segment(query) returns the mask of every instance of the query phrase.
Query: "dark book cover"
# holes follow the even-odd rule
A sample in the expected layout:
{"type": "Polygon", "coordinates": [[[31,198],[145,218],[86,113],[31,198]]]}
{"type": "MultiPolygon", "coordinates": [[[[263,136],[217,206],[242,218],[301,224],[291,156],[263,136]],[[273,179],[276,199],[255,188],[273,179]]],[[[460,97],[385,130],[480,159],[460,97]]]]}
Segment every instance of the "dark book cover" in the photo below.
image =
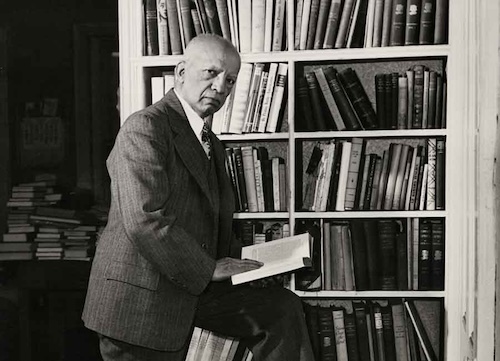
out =
{"type": "Polygon", "coordinates": [[[434,36],[435,14],[435,10],[436,0],[423,0],[422,2],[421,9],[419,37],[419,45],[427,45],[434,44],[434,36]]]}
{"type": "Polygon", "coordinates": [[[419,227],[419,234],[418,257],[418,290],[432,290],[432,261],[431,257],[432,251],[432,229],[430,221],[427,219],[421,219],[419,227]]]}
{"type": "Polygon", "coordinates": [[[354,203],[354,210],[358,210],[361,208],[360,205],[361,197],[364,197],[364,194],[362,194],[362,189],[367,185],[363,185],[365,166],[365,162],[369,162],[369,157],[366,153],[366,146],[365,146],[361,155],[359,167],[358,179],[357,181],[355,198],[354,203]]]}
{"type": "Polygon", "coordinates": [[[240,194],[237,173],[236,166],[234,157],[233,152],[233,148],[227,147],[229,148],[225,148],[226,162],[226,170],[231,180],[231,182],[235,199],[235,205],[236,211],[243,211],[241,195],[240,194]]]}
{"type": "Polygon", "coordinates": [[[318,319],[320,339],[320,352],[322,361],[336,361],[336,346],[334,329],[333,320],[332,307],[318,307],[318,319]]]}
{"type": "Polygon", "coordinates": [[[393,319],[392,308],[390,304],[389,305],[381,307],[382,321],[384,341],[385,361],[397,361],[396,355],[395,344],[395,340],[393,319]]]}
{"type": "Polygon", "coordinates": [[[358,344],[358,340],[356,324],[356,318],[354,313],[350,313],[344,312],[344,320],[346,340],[347,345],[348,361],[362,361],[359,354],[358,344]]]}
{"type": "Polygon", "coordinates": [[[314,47],[315,36],[318,19],[319,12],[320,0],[311,0],[310,5],[309,21],[308,25],[306,45],[306,49],[313,49],[314,47]]]}
{"type": "Polygon", "coordinates": [[[319,306],[304,303],[304,310],[306,323],[311,344],[314,356],[317,361],[321,360],[320,357],[321,354],[320,335],[318,311],[319,306]]]}
{"type": "Polygon", "coordinates": [[[355,282],[356,291],[369,290],[370,288],[367,261],[368,255],[366,239],[363,224],[364,220],[358,219],[350,220],[350,227],[352,246],[353,259],[355,282]]]}
{"type": "Polygon", "coordinates": [[[401,220],[396,220],[397,229],[396,230],[396,242],[397,264],[397,289],[405,291],[409,289],[408,286],[408,242],[406,230],[405,222],[401,220]]]}
{"type": "Polygon", "coordinates": [[[300,75],[297,79],[296,90],[296,108],[295,127],[295,131],[312,131],[321,130],[323,125],[321,119],[317,119],[311,111],[312,107],[311,101],[309,95],[308,85],[306,79],[300,75]]]}
{"type": "Polygon", "coordinates": [[[363,220],[363,225],[367,247],[367,262],[370,290],[380,290],[380,259],[379,250],[378,225],[377,220],[371,219],[363,220]]]}
{"type": "Polygon", "coordinates": [[[375,75],[375,83],[376,105],[376,110],[378,125],[378,129],[386,129],[386,112],[385,89],[385,73],[379,73],[375,75]]]}
{"type": "Polygon", "coordinates": [[[375,172],[377,161],[378,156],[375,154],[368,154],[366,159],[364,160],[369,162],[368,172],[368,176],[366,184],[366,189],[364,197],[363,206],[363,210],[370,210],[372,193],[373,184],[374,182],[375,172]]]}
{"type": "Polygon", "coordinates": [[[436,205],[435,206],[436,210],[445,210],[445,160],[446,156],[445,153],[446,143],[444,138],[438,138],[436,142],[436,194],[435,192],[436,205]]]}
{"type": "Polygon", "coordinates": [[[351,68],[346,68],[338,73],[339,79],[360,121],[365,129],[373,129],[377,127],[377,118],[371,102],[367,94],[355,71],[351,68]]]}
{"type": "Polygon", "coordinates": [[[436,123],[436,113],[437,91],[437,73],[434,71],[429,71],[429,84],[428,101],[427,128],[437,128],[436,123]]]}
{"type": "Polygon", "coordinates": [[[380,289],[388,291],[397,290],[397,264],[396,225],[395,221],[390,219],[384,219],[382,220],[378,220],[379,256],[380,270],[380,289]]]}
{"type": "Polygon", "coordinates": [[[366,26],[368,7],[368,0],[357,0],[360,1],[357,18],[352,20],[356,22],[350,25],[355,27],[354,30],[350,47],[353,48],[362,48],[364,45],[366,26]]]}
{"type": "Polygon", "coordinates": [[[267,149],[264,147],[258,147],[259,160],[261,160],[262,180],[263,184],[264,204],[266,212],[270,212],[274,211],[274,202],[273,181],[272,166],[272,162],[269,158],[267,149]]]}
{"type": "Polygon", "coordinates": [[[360,360],[364,361],[366,360],[370,360],[369,338],[370,336],[368,331],[367,316],[367,310],[366,306],[364,302],[358,301],[352,301],[353,306],[356,324],[356,328],[358,341],[358,348],[360,360]]]}
{"type": "Polygon", "coordinates": [[[403,46],[405,42],[405,36],[406,14],[406,8],[407,0],[393,0],[392,9],[392,19],[390,35],[390,46],[403,46]]]}
{"type": "Polygon", "coordinates": [[[306,72],[305,77],[308,87],[311,104],[311,108],[314,120],[318,130],[327,130],[328,126],[323,113],[321,99],[322,99],[321,90],[320,90],[314,72],[306,72]]]}
{"type": "Polygon", "coordinates": [[[353,108],[351,103],[340,82],[337,76],[337,71],[333,67],[329,66],[329,67],[324,68],[324,73],[329,85],[336,104],[343,121],[345,125],[348,130],[356,130],[361,129],[361,124],[356,113],[353,108]]]}
{"type": "Polygon", "coordinates": [[[405,45],[418,45],[419,41],[420,16],[421,8],[421,0],[408,0],[406,11],[405,39],[405,45]]]}
{"type": "Polygon", "coordinates": [[[145,14],[146,36],[146,55],[151,56],[159,55],[159,41],[158,34],[157,5],[156,0],[145,0],[145,14]]]}
{"type": "Polygon", "coordinates": [[[399,106],[398,102],[399,94],[399,75],[397,72],[393,72],[390,74],[391,78],[391,113],[390,117],[391,121],[390,126],[391,129],[397,129],[398,127],[398,112],[399,106]]]}
{"type": "Polygon", "coordinates": [[[435,128],[440,129],[443,127],[442,124],[443,92],[443,77],[441,74],[437,73],[436,78],[436,97],[435,118],[435,128]]]}
{"type": "Polygon", "coordinates": [[[448,39],[448,20],[449,16],[448,11],[448,0],[436,0],[435,20],[434,39],[434,44],[443,44],[447,43],[448,39]]]}
{"type": "Polygon", "coordinates": [[[333,162],[332,169],[327,205],[327,211],[331,211],[335,210],[337,196],[338,190],[339,178],[343,147],[337,142],[335,145],[333,162]]]}
{"type": "Polygon", "coordinates": [[[394,113],[394,108],[397,108],[396,104],[393,103],[393,97],[392,76],[391,72],[384,75],[384,88],[385,96],[384,94],[385,106],[385,112],[384,129],[392,129],[394,122],[392,118],[394,113]]]}
{"type": "Polygon", "coordinates": [[[233,150],[236,168],[236,172],[238,183],[242,208],[241,206],[242,211],[248,211],[248,200],[246,192],[246,186],[244,174],[241,148],[235,147],[233,150]]]}
{"type": "Polygon", "coordinates": [[[190,0],[179,0],[179,10],[181,17],[182,29],[184,36],[186,46],[190,40],[195,36],[194,27],[191,14],[190,4],[190,0]]]}
{"type": "Polygon", "coordinates": [[[431,246],[431,278],[432,284],[431,288],[434,290],[444,290],[444,274],[445,250],[444,221],[441,219],[437,219],[433,220],[430,220],[431,226],[432,237],[431,246]]]}
{"type": "Polygon", "coordinates": [[[200,16],[200,20],[205,33],[210,33],[210,27],[207,16],[205,8],[204,1],[202,0],[195,0],[196,4],[196,7],[200,16]]]}
{"type": "Polygon", "coordinates": [[[231,41],[231,34],[229,20],[229,13],[228,9],[227,2],[226,0],[215,0],[218,17],[219,22],[222,34],[223,37],[229,41],[231,41]]]}
{"type": "Polygon", "coordinates": [[[412,128],[417,129],[422,129],[423,119],[423,107],[424,85],[424,66],[420,65],[416,65],[414,68],[414,102],[413,117],[412,128]]]}

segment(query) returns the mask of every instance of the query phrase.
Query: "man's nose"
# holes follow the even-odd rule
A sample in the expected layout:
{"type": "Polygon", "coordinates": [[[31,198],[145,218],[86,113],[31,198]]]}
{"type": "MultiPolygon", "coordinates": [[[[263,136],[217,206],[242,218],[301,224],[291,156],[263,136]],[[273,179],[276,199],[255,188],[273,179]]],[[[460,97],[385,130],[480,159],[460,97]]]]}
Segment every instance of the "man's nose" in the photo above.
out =
{"type": "Polygon", "coordinates": [[[224,76],[225,75],[219,74],[218,76],[214,78],[212,85],[212,89],[222,94],[225,93],[226,89],[226,80],[224,76]]]}

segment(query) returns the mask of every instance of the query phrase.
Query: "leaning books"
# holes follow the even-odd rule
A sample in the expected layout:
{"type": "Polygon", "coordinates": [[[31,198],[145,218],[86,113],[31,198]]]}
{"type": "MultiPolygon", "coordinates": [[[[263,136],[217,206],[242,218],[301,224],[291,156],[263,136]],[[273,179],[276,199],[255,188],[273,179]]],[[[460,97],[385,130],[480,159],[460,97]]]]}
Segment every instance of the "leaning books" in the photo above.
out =
{"type": "Polygon", "coordinates": [[[267,242],[243,247],[241,257],[243,259],[251,259],[259,261],[265,264],[260,268],[231,276],[231,282],[235,285],[252,281],[292,271],[304,267],[311,266],[311,247],[312,237],[307,233],[297,235],[267,242]]]}

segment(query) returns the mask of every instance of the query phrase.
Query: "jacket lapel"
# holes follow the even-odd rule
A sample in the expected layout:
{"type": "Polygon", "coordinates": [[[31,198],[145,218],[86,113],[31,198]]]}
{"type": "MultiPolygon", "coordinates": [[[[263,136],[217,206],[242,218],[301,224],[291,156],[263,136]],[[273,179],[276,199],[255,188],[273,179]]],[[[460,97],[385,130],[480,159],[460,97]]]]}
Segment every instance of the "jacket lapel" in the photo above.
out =
{"type": "Polygon", "coordinates": [[[188,121],[181,104],[173,90],[170,90],[165,97],[166,106],[171,128],[174,134],[174,145],[181,159],[204,193],[209,200],[211,205],[215,208],[209,189],[208,179],[206,175],[203,171],[206,167],[206,156],[201,146],[195,146],[199,142],[188,121]]]}

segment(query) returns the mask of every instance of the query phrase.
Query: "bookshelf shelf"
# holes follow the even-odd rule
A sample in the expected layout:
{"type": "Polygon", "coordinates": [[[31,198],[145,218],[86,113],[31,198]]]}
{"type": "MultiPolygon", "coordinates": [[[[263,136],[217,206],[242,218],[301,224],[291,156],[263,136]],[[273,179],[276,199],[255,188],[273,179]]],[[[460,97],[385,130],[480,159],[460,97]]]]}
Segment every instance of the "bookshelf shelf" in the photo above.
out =
{"type": "Polygon", "coordinates": [[[295,291],[300,297],[311,298],[353,298],[357,299],[368,298],[384,298],[382,299],[391,298],[444,298],[446,294],[442,291],[327,291],[311,292],[299,291],[295,291]]]}
{"type": "MultiPolygon", "coordinates": [[[[478,98],[471,95],[476,85],[476,79],[467,62],[472,56],[476,38],[471,30],[478,20],[471,19],[470,13],[474,6],[467,0],[449,0],[447,44],[311,50],[294,50],[294,37],[289,37],[285,42],[288,50],[273,52],[241,53],[242,63],[286,63],[288,70],[283,104],[288,104],[283,120],[289,127],[282,133],[223,134],[218,137],[230,147],[252,143],[257,147],[270,143],[278,149],[275,153],[285,158],[287,170],[287,194],[288,212],[241,212],[234,215],[235,220],[275,223],[288,222],[292,234],[298,225],[308,221],[322,225],[327,222],[360,221],[408,221],[441,222],[445,229],[444,287],[437,291],[333,291],[305,292],[295,289],[293,276],[291,289],[305,299],[331,300],[340,299],[436,299],[443,303],[443,335],[441,339],[442,361],[460,360],[465,356],[464,348],[455,345],[467,345],[470,334],[463,330],[462,323],[465,314],[471,314],[468,304],[472,297],[465,294],[474,282],[474,267],[467,263],[474,231],[471,213],[474,208],[475,186],[475,135],[474,114],[466,106],[476,104],[478,98]],[[444,156],[444,210],[367,210],[315,212],[295,209],[309,209],[299,204],[304,192],[299,174],[304,175],[307,167],[308,153],[316,143],[352,141],[356,137],[368,142],[373,153],[386,151],[390,143],[406,143],[417,147],[431,138],[444,141],[446,149],[444,156]],[[376,89],[374,79],[376,74],[403,73],[411,66],[422,65],[441,74],[446,80],[448,88],[443,101],[446,127],[442,129],[398,129],[327,131],[304,131],[308,127],[299,127],[300,113],[296,105],[300,104],[299,79],[309,72],[331,65],[339,71],[352,66],[360,77],[372,106],[376,106],[376,89]]],[[[181,59],[182,55],[156,56],[144,56],[145,31],[144,16],[141,12],[142,0],[120,0],[120,62],[122,87],[120,101],[122,122],[133,112],[148,105],[148,85],[152,73],[174,68],[181,59]]],[[[294,34],[295,16],[286,16],[286,34],[294,34]]],[[[286,0],[287,11],[295,12],[298,1],[286,0]]],[[[336,126],[315,129],[340,129],[336,126]]]]}

